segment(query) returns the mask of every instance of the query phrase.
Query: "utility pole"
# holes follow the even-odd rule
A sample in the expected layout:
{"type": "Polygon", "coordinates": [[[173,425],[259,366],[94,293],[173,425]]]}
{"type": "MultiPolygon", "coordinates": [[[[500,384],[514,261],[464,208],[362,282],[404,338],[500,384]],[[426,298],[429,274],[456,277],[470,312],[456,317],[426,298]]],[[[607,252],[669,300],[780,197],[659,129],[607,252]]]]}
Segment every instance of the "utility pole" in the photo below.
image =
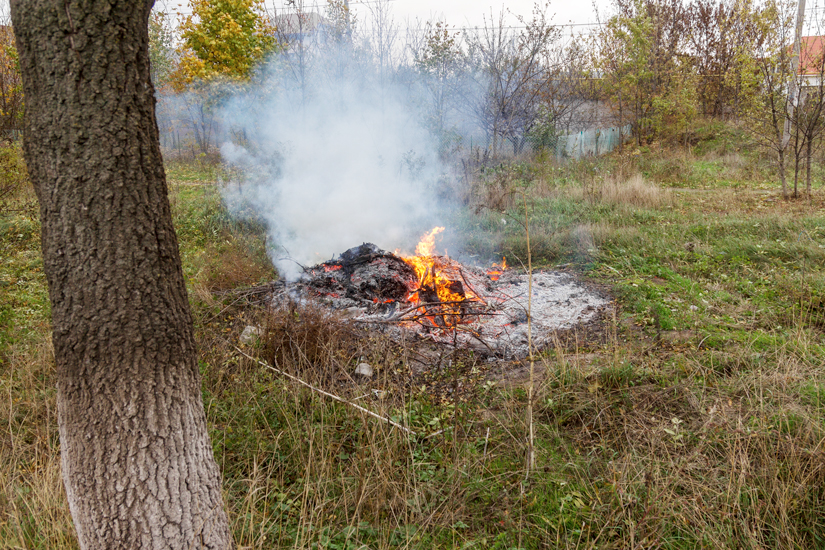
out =
{"type": "Polygon", "coordinates": [[[346,20],[346,34],[351,41],[352,32],[351,23],[351,16],[350,9],[349,0],[344,0],[346,20]]]}

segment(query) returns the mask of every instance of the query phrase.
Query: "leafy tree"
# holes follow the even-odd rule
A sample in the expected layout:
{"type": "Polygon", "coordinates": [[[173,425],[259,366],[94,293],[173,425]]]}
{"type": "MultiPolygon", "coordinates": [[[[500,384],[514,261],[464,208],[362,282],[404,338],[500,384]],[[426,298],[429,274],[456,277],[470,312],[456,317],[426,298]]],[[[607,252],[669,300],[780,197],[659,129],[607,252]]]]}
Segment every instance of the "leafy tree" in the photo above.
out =
{"type": "Polygon", "coordinates": [[[689,128],[690,123],[695,119],[699,111],[697,95],[697,79],[696,75],[687,63],[686,58],[681,58],[681,63],[686,65],[677,66],[675,73],[670,79],[670,85],[652,102],[653,112],[652,123],[662,137],[677,140],[681,133],[686,153],[688,148],[689,128]]]}
{"type": "Polygon", "coordinates": [[[57,381],[57,406],[62,474],[81,549],[145,548],[225,550],[234,547],[222,498],[220,474],[212,451],[203,404],[191,315],[170,207],[154,112],[155,101],[149,66],[148,20],[153,0],[12,0],[11,7],[27,103],[25,157],[40,206],[42,254],[49,287],[57,381]]]}
{"type": "Polygon", "coordinates": [[[777,166],[784,199],[789,198],[787,175],[788,142],[785,138],[785,125],[789,117],[788,84],[793,76],[792,59],[793,9],[789,2],[782,0],[769,0],[762,8],[750,15],[756,38],[753,50],[742,49],[738,54],[737,63],[742,66],[742,116],[747,122],[747,128],[760,146],[776,155],[777,166]]]}
{"type": "Polygon", "coordinates": [[[149,52],[152,81],[156,89],[161,89],[169,84],[169,79],[175,68],[174,33],[168,12],[154,10],[151,14],[149,20],[149,52]]]}
{"type": "Polygon", "coordinates": [[[263,0],[188,0],[192,13],[184,18],[180,27],[182,40],[180,68],[176,77],[176,85],[179,91],[195,80],[205,80],[217,76],[243,80],[248,79],[254,66],[274,50],[276,46],[275,30],[266,17],[263,0]]]}
{"type": "Polygon", "coordinates": [[[662,122],[668,117],[663,117],[659,109],[672,103],[665,100],[681,71],[692,70],[689,63],[679,62],[686,29],[685,9],[679,0],[615,0],[616,14],[608,20],[607,24],[597,37],[598,60],[597,65],[603,76],[603,91],[616,112],[620,125],[630,124],[639,145],[652,142],[662,129],[662,122]]]}
{"type": "Polygon", "coordinates": [[[19,66],[18,53],[16,48],[12,31],[10,27],[1,27],[0,32],[0,130],[7,136],[14,133],[19,129],[24,111],[22,84],[19,66]]]}
{"type": "Polygon", "coordinates": [[[178,54],[181,60],[170,78],[171,87],[177,92],[188,92],[184,97],[185,117],[198,149],[202,155],[208,154],[212,146],[213,133],[218,125],[214,117],[214,109],[229,92],[232,87],[248,81],[256,64],[264,60],[266,56],[277,49],[275,29],[269,22],[265,12],[263,0],[188,0],[192,13],[183,19],[180,26],[182,42],[178,54]]]}
{"type": "Polygon", "coordinates": [[[741,101],[742,86],[743,68],[740,52],[754,52],[756,36],[753,21],[754,6],[752,0],[694,0],[688,10],[689,25],[688,39],[698,78],[696,85],[696,95],[704,115],[716,117],[738,115],[741,101]]]}

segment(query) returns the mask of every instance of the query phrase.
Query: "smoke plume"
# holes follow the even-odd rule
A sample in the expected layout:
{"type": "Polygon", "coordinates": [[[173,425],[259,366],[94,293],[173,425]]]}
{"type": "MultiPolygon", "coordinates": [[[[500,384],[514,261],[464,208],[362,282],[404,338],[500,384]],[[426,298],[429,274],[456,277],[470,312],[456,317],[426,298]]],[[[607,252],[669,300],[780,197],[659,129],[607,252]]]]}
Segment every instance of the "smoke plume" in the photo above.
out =
{"type": "Polygon", "coordinates": [[[219,117],[225,128],[220,151],[225,162],[238,169],[241,177],[224,185],[224,198],[232,211],[252,210],[268,227],[271,256],[281,275],[291,280],[300,275],[302,265],[314,265],[363,242],[372,242],[385,249],[407,246],[432,222],[436,208],[431,193],[442,170],[433,137],[422,126],[412,87],[383,82],[367,65],[352,61],[352,49],[330,51],[312,66],[297,71],[286,57],[273,60],[264,75],[242,93],[234,93],[223,104],[219,117]]]}

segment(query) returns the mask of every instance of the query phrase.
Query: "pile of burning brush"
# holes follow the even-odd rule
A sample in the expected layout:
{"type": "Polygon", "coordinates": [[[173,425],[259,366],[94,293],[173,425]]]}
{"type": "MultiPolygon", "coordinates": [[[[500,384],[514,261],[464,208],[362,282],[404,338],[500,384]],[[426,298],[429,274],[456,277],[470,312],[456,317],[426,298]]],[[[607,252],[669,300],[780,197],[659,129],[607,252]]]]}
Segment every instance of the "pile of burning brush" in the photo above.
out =
{"type": "Polygon", "coordinates": [[[490,291],[485,283],[498,280],[506,268],[505,260],[485,272],[476,268],[465,266],[448,257],[435,254],[435,237],[445,229],[437,226],[422,238],[416,248],[416,254],[408,256],[384,251],[369,242],[346,251],[337,260],[331,260],[305,270],[306,276],[301,283],[308,296],[324,301],[338,309],[362,310],[371,313],[381,313],[397,321],[415,322],[430,328],[454,328],[461,324],[471,323],[480,316],[491,314],[489,303],[480,296],[490,291]]]}
{"type": "Polygon", "coordinates": [[[411,333],[439,344],[472,348],[501,357],[524,357],[528,352],[530,339],[537,349],[549,345],[557,331],[574,327],[590,320],[608,304],[608,300],[575,279],[571,274],[554,271],[537,271],[530,276],[508,268],[504,261],[487,269],[465,265],[446,256],[434,254],[435,238],[445,228],[437,227],[422,238],[414,255],[387,252],[368,242],[342,253],[338,258],[305,269],[302,279],[285,287],[279,295],[300,301],[312,301],[344,312],[356,321],[386,328],[402,339],[411,333]]]}

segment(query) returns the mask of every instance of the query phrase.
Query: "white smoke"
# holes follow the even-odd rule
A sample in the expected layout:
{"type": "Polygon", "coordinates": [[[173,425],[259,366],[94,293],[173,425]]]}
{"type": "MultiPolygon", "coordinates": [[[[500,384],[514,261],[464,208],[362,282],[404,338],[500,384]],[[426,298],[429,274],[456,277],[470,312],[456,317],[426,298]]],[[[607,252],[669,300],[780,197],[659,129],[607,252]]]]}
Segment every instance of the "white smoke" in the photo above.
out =
{"type": "Polygon", "coordinates": [[[420,125],[423,118],[415,107],[409,87],[377,84],[367,68],[350,65],[336,74],[328,68],[342,62],[340,52],[304,75],[304,80],[298,83],[282,61],[273,60],[267,75],[249,89],[226,102],[219,118],[231,126],[219,149],[224,160],[243,174],[241,181],[226,184],[224,194],[227,204],[235,211],[251,207],[270,229],[271,256],[282,276],[291,279],[301,274],[300,265],[313,265],[367,241],[389,250],[407,245],[435,220],[431,218],[437,209],[430,194],[442,170],[434,138],[420,125]]]}

